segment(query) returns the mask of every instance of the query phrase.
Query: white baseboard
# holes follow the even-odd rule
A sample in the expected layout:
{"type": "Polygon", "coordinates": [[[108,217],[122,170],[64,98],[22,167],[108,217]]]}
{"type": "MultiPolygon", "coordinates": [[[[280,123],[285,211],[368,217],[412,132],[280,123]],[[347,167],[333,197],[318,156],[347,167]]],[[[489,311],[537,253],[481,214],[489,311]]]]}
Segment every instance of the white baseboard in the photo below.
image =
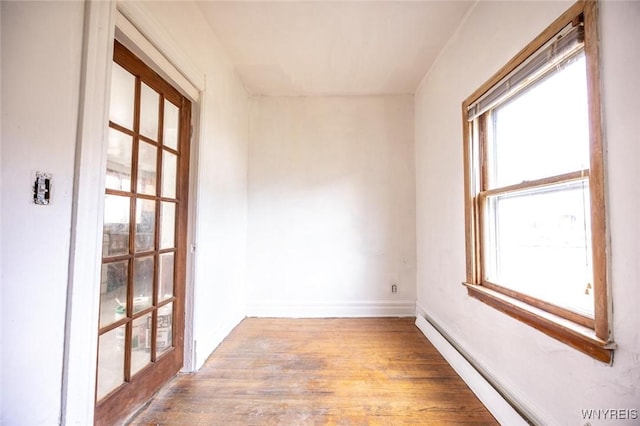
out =
{"type": "Polygon", "coordinates": [[[416,325],[420,330],[458,374],[496,419],[500,424],[507,425],[528,425],[528,423],[503,397],[456,349],[425,317],[418,308],[416,319],[416,325]]]}
{"type": "Polygon", "coordinates": [[[364,302],[324,302],[320,303],[292,302],[288,301],[286,302],[273,302],[249,303],[247,307],[247,316],[254,317],[306,318],[358,317],[411,317],[415,315],[415,301],[383,302],[366,301],[364,302]]]}

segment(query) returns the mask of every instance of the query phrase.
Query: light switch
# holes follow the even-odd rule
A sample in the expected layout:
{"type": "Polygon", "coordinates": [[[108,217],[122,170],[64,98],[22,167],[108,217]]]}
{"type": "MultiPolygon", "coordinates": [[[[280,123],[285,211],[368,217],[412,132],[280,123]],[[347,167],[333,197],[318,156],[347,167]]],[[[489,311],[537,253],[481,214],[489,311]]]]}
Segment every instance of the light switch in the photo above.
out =
{"type": "Polygon", "coordinates": [[[35,204],[42,205],[48,205],[50,202],[51,180],[51,174],[39,172],[36,172],[36,177],[33,189],[33,199],[35,204]]]}

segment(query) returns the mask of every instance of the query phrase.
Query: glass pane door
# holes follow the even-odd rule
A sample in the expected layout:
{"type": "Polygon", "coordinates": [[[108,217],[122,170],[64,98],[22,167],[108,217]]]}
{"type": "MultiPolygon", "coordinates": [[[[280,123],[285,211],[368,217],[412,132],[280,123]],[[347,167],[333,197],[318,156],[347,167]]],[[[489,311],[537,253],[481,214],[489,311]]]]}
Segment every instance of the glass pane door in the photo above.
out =
{"type": "Polygon", "coordinates": [[[184,312],[184,271],[186,239],[186,194],[188,170],[188,134],[190,103],[121,45],[116,42],[112,72],[109,131],[106,168],[102,266],[100,286],[100,306],[96,401],[96,423],[110,423],[116,418],[113,413],[122,407],[121,401],[132,401],[155,392],[147,383],[161,383],[156,377],[176,373],[182,364],[182,335],[184,312]]]}

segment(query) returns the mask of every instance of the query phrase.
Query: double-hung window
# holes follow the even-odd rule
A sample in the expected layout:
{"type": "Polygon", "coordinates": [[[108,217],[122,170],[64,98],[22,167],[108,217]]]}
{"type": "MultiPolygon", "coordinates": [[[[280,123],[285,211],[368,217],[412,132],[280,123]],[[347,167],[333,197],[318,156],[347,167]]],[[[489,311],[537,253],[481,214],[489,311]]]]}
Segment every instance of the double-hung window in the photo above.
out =
{"type": "Polygon", "coordinates": [[[466,209],[467,267],[466,284],[470,295],[603,362],[611,362],[613,346],[610,337],[606,272],[606,243],[602,140],[601,135],[595,2],[579,2],[566,12],[492,78],[463,103],[466,209]]]}

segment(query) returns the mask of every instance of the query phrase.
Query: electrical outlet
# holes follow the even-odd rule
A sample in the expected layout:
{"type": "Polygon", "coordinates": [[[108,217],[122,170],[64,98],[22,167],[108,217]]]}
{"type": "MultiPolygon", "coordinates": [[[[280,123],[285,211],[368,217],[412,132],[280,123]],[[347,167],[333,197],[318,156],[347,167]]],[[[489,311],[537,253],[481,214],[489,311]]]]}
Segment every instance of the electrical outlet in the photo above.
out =
{"type": "Polygon", "coordinates": [[[392,293],[397,293],[397,284],[392,284],[391,289],[392,293]]]}

